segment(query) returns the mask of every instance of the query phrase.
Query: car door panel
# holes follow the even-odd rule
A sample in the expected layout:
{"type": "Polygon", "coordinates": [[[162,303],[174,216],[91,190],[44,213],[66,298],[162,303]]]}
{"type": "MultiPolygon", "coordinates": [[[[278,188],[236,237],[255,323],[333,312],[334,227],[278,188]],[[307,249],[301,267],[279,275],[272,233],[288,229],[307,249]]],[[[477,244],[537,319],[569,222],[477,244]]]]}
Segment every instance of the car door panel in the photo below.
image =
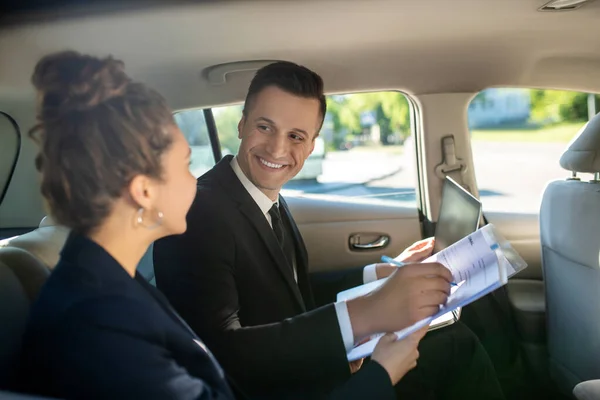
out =
{"type": "Polygon", "coordinates": [[[309,255],[310,272],[326,272],[346,269],[378,262],[382,255],[397,256],[408,246],[421,238],[420,226],[417,209],[393,204],[376,203],[330,196],[285,196],[305,242],[309,255]],[[350,237],[360,234],[360,244],[375,242],[382,236],[389,236],[389,242],[385,247],[372,250],[351,250],[350,237]]]}

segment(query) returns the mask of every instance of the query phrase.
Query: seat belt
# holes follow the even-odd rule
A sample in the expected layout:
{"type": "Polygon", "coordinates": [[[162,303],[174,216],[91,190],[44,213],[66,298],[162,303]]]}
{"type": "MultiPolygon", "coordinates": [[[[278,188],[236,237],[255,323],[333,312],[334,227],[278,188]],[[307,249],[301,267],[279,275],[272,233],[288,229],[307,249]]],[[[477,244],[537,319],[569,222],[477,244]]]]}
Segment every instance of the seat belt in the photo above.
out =
{"type": "Polygon", "coordinates": [[[470,187],[464,183],[464,176],[467,170],[467,164],[456,156],[455,143],[454,135],[448,135],[441,138],[442,152],[442,162],[435,167],[435,173],[437,177],[443,180],[448,176],[464,187],[467,191],[471,192],[470,187]]]}
{"type": "MultiPolygon", "coordinates": [[[[442,162],[435,167],[435,175],[443,181],[447,176],[451,178],[455,181],[471,194],[473,194],[471,188],[465,181],[464,177],[467,171],[467,164],[461,159],[456,156],[455,142],[454,135],[448,135],[441,138],[442,152],[442,162]]],[[[482,211],[482,216],[479,227],[486,226],[489,222],[482,211]]]]}

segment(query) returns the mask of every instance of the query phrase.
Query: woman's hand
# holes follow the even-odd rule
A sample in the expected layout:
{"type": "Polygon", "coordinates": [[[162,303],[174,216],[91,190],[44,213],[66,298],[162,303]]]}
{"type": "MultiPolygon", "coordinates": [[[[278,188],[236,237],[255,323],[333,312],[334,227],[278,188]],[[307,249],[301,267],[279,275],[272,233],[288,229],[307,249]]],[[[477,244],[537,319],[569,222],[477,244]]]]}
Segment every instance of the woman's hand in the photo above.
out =
{"type": "Polygon", "coordinates": [[[394,333],[389,333],[383,336],[379,341],[372,355],[372,360],[379,363],[388,373],[394,386],[404,375],[417,366],[417,361],[419,354],[417,348],[420,341],[427,331],[429,327],[428,326],[399,341],[394,333]]]}

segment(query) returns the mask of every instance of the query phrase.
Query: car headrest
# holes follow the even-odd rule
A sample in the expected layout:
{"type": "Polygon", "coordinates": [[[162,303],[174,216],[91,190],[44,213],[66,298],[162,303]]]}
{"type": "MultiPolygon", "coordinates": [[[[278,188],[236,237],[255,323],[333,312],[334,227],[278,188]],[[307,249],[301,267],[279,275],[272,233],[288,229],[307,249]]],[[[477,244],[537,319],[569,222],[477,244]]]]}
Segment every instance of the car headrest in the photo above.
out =
{"type": "Polygon", "coordinates": [[[25,294],[30,302],[34,301],[43,285],[50,274],[50,270],[34,256],[23,249],[10,247],[0,249],[0,263],[9,268],[19,281],[25,294]]]}
{"type": "Polygon", "coordinates": [[[566,150],[560,158],[560,166],[568,171],[584,173],[600,173],[600,114],[596,114],[587,124],[583,126],[579,132],[569,144],[566,150]]]}
{"type": "Polygon", "coordinates": [[[27,233],[14,237],[6,239],[0,242],[0,248],[11,247],[20,248],[30,253],[37,258],[50,269],[54,268],[60,257],[60,253],[70,232],[68,228],[58,225],[49,217],[45,217],[40,223],[39,228],[27,233]]]}

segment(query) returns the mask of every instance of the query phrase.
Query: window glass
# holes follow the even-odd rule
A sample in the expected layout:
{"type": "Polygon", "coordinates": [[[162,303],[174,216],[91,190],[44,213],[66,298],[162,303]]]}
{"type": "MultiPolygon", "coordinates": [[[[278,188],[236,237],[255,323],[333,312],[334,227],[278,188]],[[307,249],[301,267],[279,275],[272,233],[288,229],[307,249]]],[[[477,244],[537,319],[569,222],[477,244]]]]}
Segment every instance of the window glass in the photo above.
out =
{"type": "Polygon", "coordinates": [[[192,152],[190,163],[190,169],[194,176],[198,177],[205,173],[215,165],[215,161],[211,145],[203,110],[201,109],[193,109],[178,112],[174,114],[175,121],[188,141],[192,152]]]}
{"type": "MultiPolygon", "coordinates": [[[[284,187],[285,192],[300,195],[326,195],[358,199],[362,201],[385,202],[391,201],[409,206],[415,206],[416,168],[412,165],[414,161],[414,146],[407,145],[406,140],[411,134],[409,102],[401,92],[374,92],[327,96],[328,109],[322,129],[316,141],[314,151],[306,161],[302,171],[284,187]]],[[[242,114],[242,105],[213,108],[223,154],[236,154],[239,147],[237,126],[242,114]]]]}
{"type": "MultiPolygon", "coordinates": [[[[590,99],[587,93],[567,91],[501,88],[483,90],[472,100],[468,110],[469,125],[471,132],[475,172],[484,209],[488,211],[538,213],[544,187],[549,181],[568,178],[571,173],[560,167],[559,160],[568,143],[579,131],[588,120],[588,100],[593,105],[599,98],[590,99]]],[[[592,179],[592,174],[577,174],[583,180],[592,179]]]]}

